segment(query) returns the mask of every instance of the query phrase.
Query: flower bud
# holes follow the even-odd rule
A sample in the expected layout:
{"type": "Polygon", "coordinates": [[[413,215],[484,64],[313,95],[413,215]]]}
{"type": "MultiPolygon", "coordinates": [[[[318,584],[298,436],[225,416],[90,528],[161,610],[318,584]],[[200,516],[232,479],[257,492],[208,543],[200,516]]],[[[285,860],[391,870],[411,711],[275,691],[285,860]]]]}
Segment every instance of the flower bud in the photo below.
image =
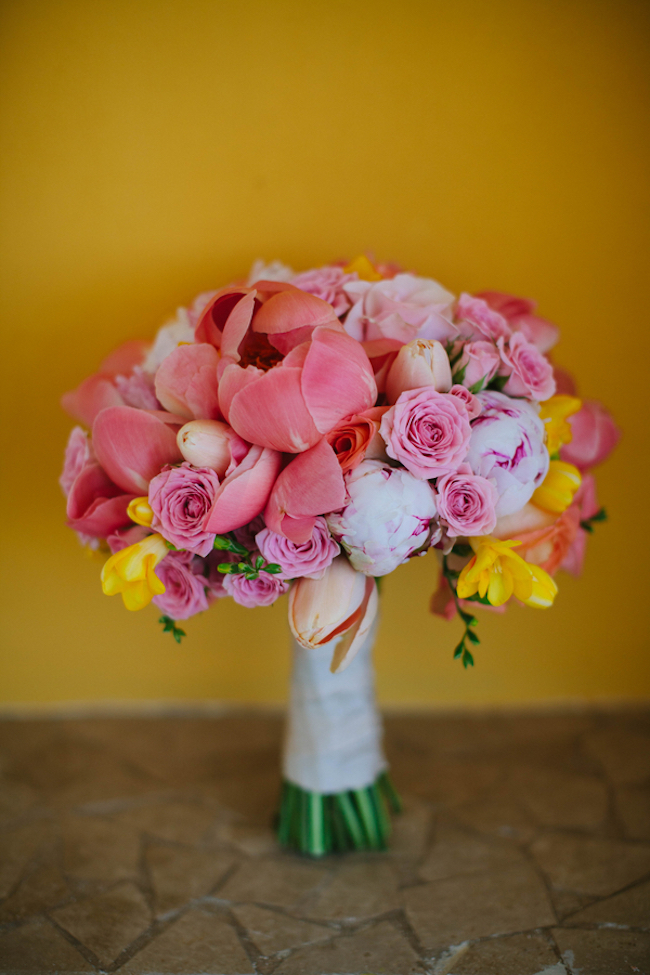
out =
{"type": "Polygon", "coordinates": [[[451,370],[447,354],[440,341],[414,339],[401,347],[396,358],[389,371],[386,381],[386,391],[388,402],[394,404],[402,392],[431,385],[437,392],[448,392],[452,384],[451,370]]]}
{"type": "Polygon", "coordinates": [[[551,460],[546,478],[533,494],[531,500],[534,505],[547,511],[559,514],[568,508],[580,486],[582,478],[578,469],[573,465],[563,461],[551,460]]]}
{"type": "Polygon", "coordinates": [[[134,498],[128,505],[127,510],[128,517],[136,524],[146,527],[151,526],[153,519],[154,513],[149,503],[147,496],[134,498]]]}
{"type": "Polygon", "coordinates": [[[242,460],[248,450],[248,445],[225,423],[216,420],[202,419],[188,422],[178,431],[177,440],[179,449],[185,460],[194,466],[212,468],[221,479],[242,460]]]}

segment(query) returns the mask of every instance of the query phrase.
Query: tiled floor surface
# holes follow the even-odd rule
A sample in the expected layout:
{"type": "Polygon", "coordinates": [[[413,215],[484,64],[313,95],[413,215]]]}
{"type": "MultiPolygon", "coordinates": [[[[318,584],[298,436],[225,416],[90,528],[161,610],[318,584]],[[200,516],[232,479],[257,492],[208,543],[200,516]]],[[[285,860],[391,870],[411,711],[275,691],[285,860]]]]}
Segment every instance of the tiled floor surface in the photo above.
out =
{"type": "Polygon", "coordinates": [[[386,741],[394,779],[405,800],[390,854],[337,856],[317,863],[277,851],[269,822],[277,796],[281,717],[241,713],[218,718],[102,719],[0,722],[0,971],[40,973],[211,973],[215,975],[328,975],[332,973],[388,973],[392,975],[627,975],[650,972],[650,710],[612,713],[509,716],[392,716],[386,720],[386,741]]]}

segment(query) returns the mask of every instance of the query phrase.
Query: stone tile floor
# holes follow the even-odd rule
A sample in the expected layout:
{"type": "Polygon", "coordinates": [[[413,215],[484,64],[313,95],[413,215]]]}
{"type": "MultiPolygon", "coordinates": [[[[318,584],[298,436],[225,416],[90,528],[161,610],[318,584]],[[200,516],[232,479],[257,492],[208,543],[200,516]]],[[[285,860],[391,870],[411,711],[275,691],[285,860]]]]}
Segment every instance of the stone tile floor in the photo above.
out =
{"type": "Polygon", "coordinates": [[[335,972],[404,975],[625,975],[650,972],[650,709],[615,712],[464,716],[393,715],[386,718],[386,742],[394,779],[405,801],[389,854],[335,856],[316,863],[277,850],[269,820],[277,798],[282,719],[274,714],[234,713],[219,717],[194,717],[0,721],[0,973],[75,973],[256,975],[330,975],[335,972]]]}

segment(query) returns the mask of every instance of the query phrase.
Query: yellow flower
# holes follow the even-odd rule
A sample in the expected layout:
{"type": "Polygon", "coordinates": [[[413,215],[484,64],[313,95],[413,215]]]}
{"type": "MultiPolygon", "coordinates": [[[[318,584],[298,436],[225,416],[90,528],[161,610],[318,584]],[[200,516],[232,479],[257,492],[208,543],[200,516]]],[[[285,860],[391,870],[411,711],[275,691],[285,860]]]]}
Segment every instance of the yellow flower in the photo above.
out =
{"type": "Polygon", "coordinates": [[[148,527],[152,524],[154,513],[148,501],[147,496],[134,498],[129,504],[127,508],[127,514],[130,519],[137,524],[143,526],[148,527]]]}
{"type": "Polygon", "coordinates": [[[377,270],[370,260],[364,255],[360,255],[356,257],[343,269],[345,273],[357,273],[360,280],[373,282],[382,280],[382,276],[377,270]]]}
{"type": "Polygon", "coordinates": [[[549,575],[537,566],[530,565],[511,549],[522,543],[514,540],[502,541],[490,536],[478,536],[469,539],[475,555],[460,573],[457,585],[457,596],[464,600],[477,593],[482,598],[486,597],[492,606],[501,606],[513,595],[528,605],[540,608],[550,606],[557,591],[556,585],[549,575]]]}
{"type": "Polygon", "coordinates": [[[551,460],[546,478],[540,486],[532,495],[531,502],[536,506],[552,513],[561,514],[572,503],[574,496],[580,487],[582,478],[578,468],[571,464],[558,460],[551,460]]]}
{"type": "Polygon", "coordinates": [[[165,593],[165,587],[154,571],[156,565],[167,555],[169,550],[161,535],[153,533],[142,541],[113,554],[102,567],[101,578],[103,592],[107,595],[121,593],[125,607],[130,610],[139,610],[149,604],[154,595],[165,593]]]}
{"type": "Polygon", "coordinates": [[[575,397],[567,395],[556,395],[541,403],[540,418],[546,421],[545,425],[547,437],[547,448],[551,456],[557,455],[562,445],[572,441],[572,430],[570,425],[567,421],[567,417],[579,411],[582,406],[582,401],[575,397]]]}

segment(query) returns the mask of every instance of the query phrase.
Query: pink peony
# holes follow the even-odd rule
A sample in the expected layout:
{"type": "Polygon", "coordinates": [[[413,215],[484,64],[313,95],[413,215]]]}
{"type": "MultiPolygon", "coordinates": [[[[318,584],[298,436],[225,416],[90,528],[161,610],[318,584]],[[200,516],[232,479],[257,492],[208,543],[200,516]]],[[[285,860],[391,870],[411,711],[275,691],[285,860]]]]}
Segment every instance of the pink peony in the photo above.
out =
{"type": "Polygon", "coordinates": [[[303,272],[290,280],[292,285],[325,301],[332,306],[339,317],[345,314],[351,306],[351,302],[343,289],[345,284],[358,279],[357,273],[346,274],[340,266],[325,266],[320,268],[303,272]]]}
{"type": "Polygon", "coordinates": [[[206,593],[207,581],[201,573],[201,563],[182,553],[171,552],[155,567],[155,572],[165,586],[165,593],[153,597],[153,601],[163,613],[175,620],[183,620],[208,609],[208,599],[206,593]],[[193,571],[194,567],[198,569],[198,573],[193,571]]]}
{"type": "Polygon", "coordinates": [[[461,322],[460,328],[463,334],[469,333],[470,337],[479,339],[486,338],[495,342],[500,338],[510,338],[511,330],[506,320],[499,312],[492,309],[485,300],[462,293],[458,301],[456,311],[456,319],[461,322]]]}
{"type": "Polygon", "coordinates": [[[91,536],[95,538],[105,538],[120,528],[132,524],[127,512],[128,505],[135,495],[126,493],[110,479],[101,465],[93,461],[88,461],[72,483],[67,499],[66,513],[68,526],[85,536],[91,536]]]}
{"type": "Polygon", "coordinates": [[[310,540],[301,544],[293,542],[284,536],[265,528],[256,535],[256,544],[266,561],[280,565],[283,575],[288,579],[302,577],[317,579],[322,578],[325,570],[340,552],[339,545],[332,539],[324,517],[317,517],[310,540]]]}
{"type": "Polygon", "coordinates": [[[161,405],[156,396],[154,386],[153,378],[139,366],[135,366],[131,375],[116,375],[114,381],[117,389],[126,405],[132,407],[145,410],[161,410],[161,405]]]}
{"type": "Polygon", "coordinates": [[[59,479],[59,483],[66,497],[69,493],[75,480],[86,465],[94,459],[92,447],[88,434],[82,428],[77,426],[72,429],[65,449],[63,470],[59,479]]]}
{"type": "Polygon", "coordinates": [[[510,374],[503,391],[514,398],[524,396],[540,402],[550,398],[555,393],[556,385],[552,367],[550,363],[536,347],[524,337],[523,333],[519,332],[512,336],[507,346],[502,338],[498,340],[498,345],[504,365],[510,374]]]}
{"type": "Polygon", "coordinates": [[[513,514],[521,509],[530,499],[534,491],[544,481],[549,465],[549,456],[545,444],[545,428],[536,408],[525,400],[515,400],[495,391],[487,391],[477,395],[483,406],[483,413],[473,422],[467,461],[475,473],[494,481],[499,497],[496,509],[497,517],[513,514]]]}
{"type": "Polygon", "coordinates": [[[417,478],[427,480],[456,470],[465,458],[469,444],[471,430],[466,406],[458,396],[437,392],[431,386],[403,392],[394,406],[390,408],[382,418],[380,432],[386,443],[388,455],[402,464],[417,478]]]}
{"type": "Polygon", "coordinates": [[[461,383],[468,388],[476,387],[480,389],[485,387],[494,376],[501,364],[501,357],[498,349],[492,342],[484,341],[471,341],[464,345],[461,357],[457,365],[457,369],[465,369],[461,383]]]}
{"type": "Polygon", "coordinates": [[[498,495],[493,482],[483,477],[473,474],[469,465],[462,464],[458,472],[448,474],[438,479],[436,484],[438,512],[441,519],[447,526],[447,533],[450,537],[461,536],[474,536],[490,534],[496,525],[496,507],[498,495]]]}
{"type": "Polygon", "coordinates": [[[567,418],[572,430],[573,440],[561,448],[560,455],[562,460],[573,464],[583,471],[603,462],[619,441],[621,434],[609,412],[597,401],[586,400],[579,412],[567,418]]]}
{"type": "Polygon", "coordinates": [[[394,339],[404,344],[416,338],[444,341],[457,335],[458,330],[451,320],[451,313],[454,297],[436,281],[406,273],[399,273],[392,278],[373,283],[365,281],[354,281],[345,286],[346,294],[355,302],[345,321],[346,331],[359,341],[382,339],[394,339]]]}
{"type": "Polygon", "coordinates": [[[209,468],[196,468],[185,462],[177,467],[167,467],[150,482],[148,499],[154,514],[151,527],[178,548],[185,549],[198,555],[205,556],[212,550],[215,534],[205,531],[203,526],[212,508],[219,483],[218,475],[209,468]]]}
{"type": "Polygon", "coordinates": [[[272,605],[278,597],[289,590],[289,584],[277,575],[273,575],[262,571],[256,579],[247,580],[243,574],[228,575],[224,577],[224,590],[239,604],[249,608],[272,605]]]}

